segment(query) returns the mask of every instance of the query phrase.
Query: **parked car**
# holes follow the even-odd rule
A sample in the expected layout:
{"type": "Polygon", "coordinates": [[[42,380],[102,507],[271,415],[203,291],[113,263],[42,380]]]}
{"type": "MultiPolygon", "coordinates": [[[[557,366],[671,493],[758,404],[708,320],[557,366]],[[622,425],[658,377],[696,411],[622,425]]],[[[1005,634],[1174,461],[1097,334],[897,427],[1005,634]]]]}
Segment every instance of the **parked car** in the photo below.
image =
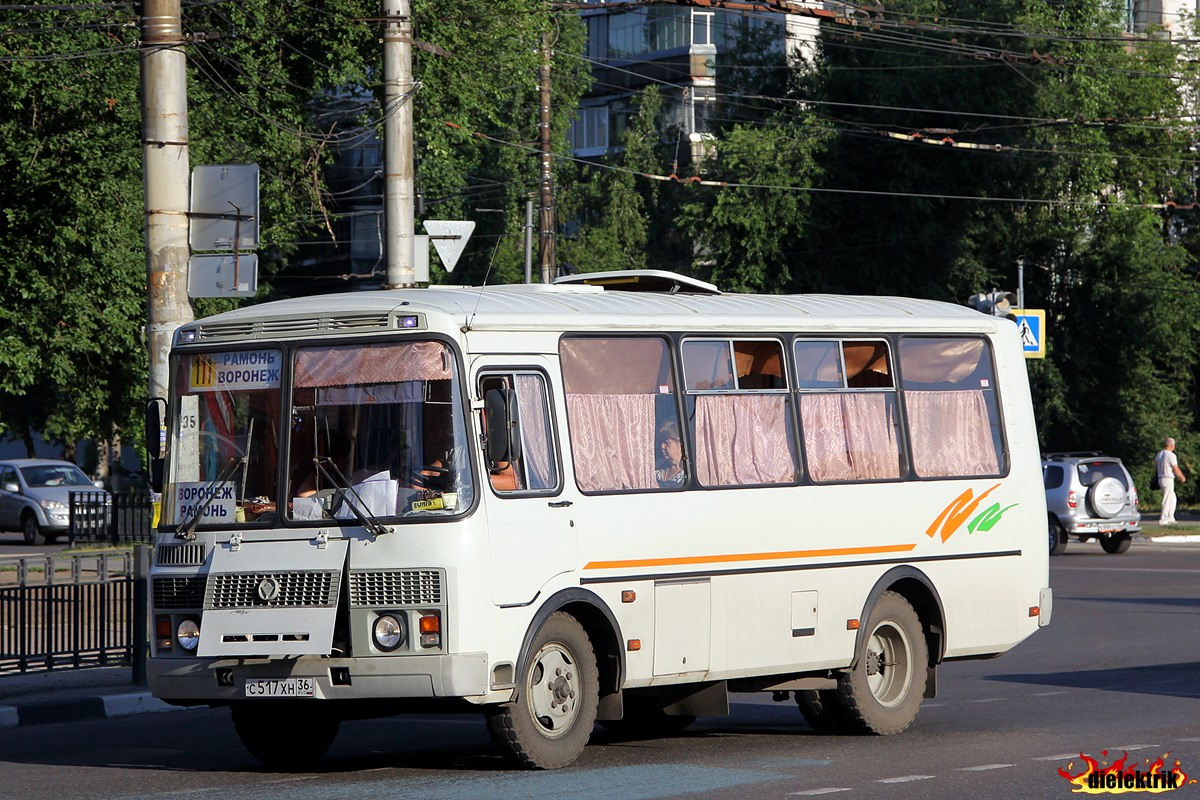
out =
{"type": "Polygon", "coordinates": [[[1043,473],[1048,513],[1049,552],[1053,556],[1065,551],[1070,537],[1082,542],[1096,538],[1107,553],[1118,554],[1128,551],[1133,533],[1141,532],[1137,490],[1131,476],[1119,458],[1106,456],[1096,452],[1043,454],[1043,473]]]}
{"type": "Polygon", "coordinates": [[[111,496],[98,487],[80,468],[71,462],[45,459],[12,459],[0,462],[0,530],[21,530],[27,545],[40,545],[69,533],[70,495],[74,492],[102,493],[105,519],[111,514],[111,496]]]}

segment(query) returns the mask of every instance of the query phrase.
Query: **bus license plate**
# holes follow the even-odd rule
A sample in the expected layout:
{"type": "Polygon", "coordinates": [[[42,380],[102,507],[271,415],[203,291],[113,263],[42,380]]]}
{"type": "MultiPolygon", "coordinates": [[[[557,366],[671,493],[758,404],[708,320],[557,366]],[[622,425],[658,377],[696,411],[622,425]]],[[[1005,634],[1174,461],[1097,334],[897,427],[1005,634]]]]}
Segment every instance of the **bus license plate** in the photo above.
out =
{"type": "Polygon", "coordinates": [[[245,685],[245,697],[314,697],[315,678],[287,678],[285,679],[247,679],[245,685]]]}

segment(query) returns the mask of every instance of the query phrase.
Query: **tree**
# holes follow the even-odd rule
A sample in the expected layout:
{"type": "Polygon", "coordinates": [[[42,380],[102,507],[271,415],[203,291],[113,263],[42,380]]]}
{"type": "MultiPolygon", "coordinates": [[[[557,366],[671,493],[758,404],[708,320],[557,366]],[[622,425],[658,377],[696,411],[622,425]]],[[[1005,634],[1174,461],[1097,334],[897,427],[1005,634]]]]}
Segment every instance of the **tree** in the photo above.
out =
{"type": "MultiPolygon", "coordinates": [[[[11,291],[0,297],[0,432],[32,444],[34,432],[72,449],[81,437],[109,438],[135,425],[144,401],[145,253],[142,239],[141,158],[137,20],[125,5],[33,6],[0,10],[0,96],[9,112],[0,119],[0,164],[7,176],[0,188],[0,269],[11,291]]],[[[378,100],[380,65],[378,2],[355,0],[305,4],[246,1],[185,5],[183,23],[188,38],[190,155],[193,164],[258,163],[261,177],[260,296],[293,293],[297,284],[288,280],[300,241],[312,238],[336,209],[322,173],[337,147],[367,141],[382,122],[378,100]],[[348,122],[329,111],[354,93],[366,100],[348,122]]],[[[577,57],[583,31],[576,15],[555,16],[534,0],[424,0],[414,4],[418,37],[440,54],[420,56],[417,67],[418,183],[449,219],[474,212],[481,187],[500,190],[486,202],[517,210],[520,197],[536,184],[537,77],[541,32],[557,30],[555,127],[557,151],[562,153],[567,121],[586,78],[586,67],[577,57]]],[[[492,280],[512,280],[521,255],[519,234],[502,250],[492,280]]],[[[481,280],[492,265],[488,248],[463,258],[468,279],[481,280]]],[[[197,300],[199,316],[234,306],[234,300],[197,300]]],[[[518,234],[522,220],[511,214],[504,233],[518,234]]]]}
{"type": "Polygon", "coordinates": [[[1125,456],[1134,466],[1148,461],[1165,429],[1179,436],[1195,426],[1190,375],[1196,362],[1195,329],[1199,301],[1191,274],[1192,258],[1173,235],[1164,203],[1193,197],[1192,135],[1178,78],[1191,69],[1174,44],[1154,37],[1123,38],[1119,9],[1103,0],[896,0],[879,16],[879,33],[868,31],[852,41],[833,26],[825,31],[822,67],[811,81],[814,105],[837,117],[838,139],[818,160],[831,194],[817,194],[791,288],[920,296],[963,302],[974,292],[1015,288],[1017,258],[1025,258],[1025,305],[1048,311],[1049,358],[1030,365],[1043,446],[1049,449],[1103,449],[1125,456]],[[898,46],[895,36],[905,21],[922,24],[898,46]],[[870,46],[877,37],[889,36],[890,46],[870,46]]]}

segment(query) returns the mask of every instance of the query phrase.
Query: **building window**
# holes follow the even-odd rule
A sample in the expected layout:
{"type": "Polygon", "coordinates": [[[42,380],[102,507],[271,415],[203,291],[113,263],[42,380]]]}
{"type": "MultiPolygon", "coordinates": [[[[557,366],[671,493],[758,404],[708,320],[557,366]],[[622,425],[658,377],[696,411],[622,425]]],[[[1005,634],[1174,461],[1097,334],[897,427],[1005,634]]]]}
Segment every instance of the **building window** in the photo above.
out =
{"type": "Polygon", "coordinates": [[[570,138],[573,149],[577,152],[583,151],[604,152],[608,146],[608,110],[607,106],[580,107],[570,129],[570,138]]]}

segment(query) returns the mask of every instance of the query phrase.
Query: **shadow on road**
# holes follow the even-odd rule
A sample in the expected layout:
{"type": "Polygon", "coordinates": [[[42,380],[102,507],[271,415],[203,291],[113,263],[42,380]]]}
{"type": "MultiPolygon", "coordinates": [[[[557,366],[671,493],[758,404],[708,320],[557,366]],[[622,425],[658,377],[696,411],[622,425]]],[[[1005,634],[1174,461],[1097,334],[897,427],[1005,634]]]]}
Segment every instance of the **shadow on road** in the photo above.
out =
{"type": "Polygon", "coordinates": [[[1106,669],[1045,673],[1008,674],[989,676],[983,676],[982,680],[1081,689],[1091,689],[1185,698],[1200,698],[1200,664],[1188,661],[1169,664],[1158,664],[1106,669]]]}

